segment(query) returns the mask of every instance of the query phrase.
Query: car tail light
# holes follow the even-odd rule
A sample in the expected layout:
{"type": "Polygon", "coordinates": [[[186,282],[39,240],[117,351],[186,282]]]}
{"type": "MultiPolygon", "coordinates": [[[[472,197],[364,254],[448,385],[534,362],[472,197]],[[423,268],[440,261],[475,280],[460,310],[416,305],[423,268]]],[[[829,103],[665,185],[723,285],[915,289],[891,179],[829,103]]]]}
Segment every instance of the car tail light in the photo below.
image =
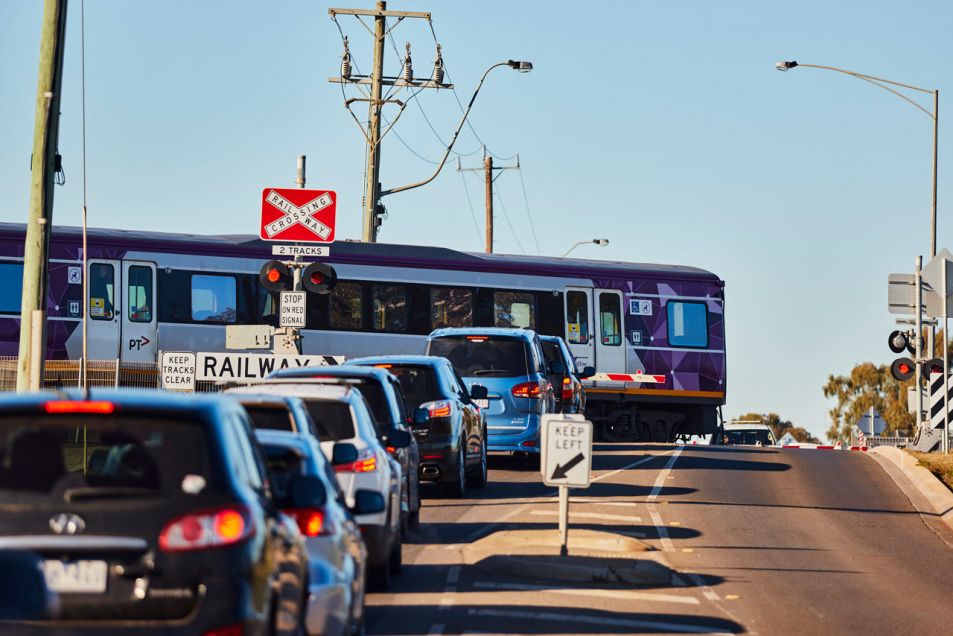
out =
{"type": "Polygon", "coordinates": [[[236,624],[204,631],[202,636],[243,636],[244,632],[244,626],[240,623],[236,623],[236,624]]]}
{"type": "Polygon", "coordinates": [[[233,545],[246,539],[252,534],[254,527],[249,509],[244,506],[228,506],[221,508],[187,514],[174,519],[165,526],[159,536],[159,545],[162,550],[171,552],[196,550],[233,545]]]}
{"type": "Polygon", "coordinates": [[[440,401],[428,405],[428,411],[431,418],[446,417],[450,416],[451,412],[451,406],[449,401],[440,401]]]}
{"type": "Polygon", "coordinates": [[[334,530],[330,520],[323,509],[317,508],[298,508],[296,509],[289,509],[282,511],[287,515],[295,520],[300,531],[305,537],[314,537],[332,534],[334,530]]]}
{"type": "Polygon", "coordinates": [[[347,472],[362,473],[373,472],[377,470],[377,457],[372,449],[364,449],[359,454],[358,459],[351,463],[335,465],[334,468],[335,472],[347,472]]]}
{"type": "Polygon", "coordinates": [[[571,400],[573,395],[573,390],[570,378],[564,376],[563,380],[562,393],[562,400],[571,400]]]}
{"type": "Polygon", "coordinates": [[[466,336],[466,340],[468,341],[475,342],[484,342],[484,341],[488,340],[488,336],[466,336]]]}
{"type": "Polygon", "coordinates": [[[47,413],[52,414],[77,413],[104,414],[112,414],[115,410],[115,404],[107,401],[72,401],[64,400],[46,402],[44,406],[47,413]]]}
{"type": "Polygon", "coordinates": [[[534,440],[528,440],[530,441],[525,441],[520,444],[520,446],[525,447],[535,448],[537,446],[537,442],[534,440]]]}
{"type": "Polygon", "coordinates": [[[392,364],[374,364],[375,368],[388,369],[392,368],[392,364]]]}
{"type": "Polygon", "coordinates": [[[513,397],[530,398],[536,398],[540,397],[541,389],[541,383],[537,382],[526,382],[515,385],[511,390],[513,397]]]}

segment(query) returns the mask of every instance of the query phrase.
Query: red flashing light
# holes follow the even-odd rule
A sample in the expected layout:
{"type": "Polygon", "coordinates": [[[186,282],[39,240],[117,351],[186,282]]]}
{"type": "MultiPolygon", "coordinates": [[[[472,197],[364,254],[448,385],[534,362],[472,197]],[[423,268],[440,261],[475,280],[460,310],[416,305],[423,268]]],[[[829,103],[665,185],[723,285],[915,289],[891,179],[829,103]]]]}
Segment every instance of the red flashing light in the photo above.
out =
{"type": "Polygon", "coordinates": [[[527,382],[518,384],[511,388],[511,392],[514,397],[529,398],[539,398],[541,391],[541,384],[538,382],[527,382]]]}
{"type": "Polygon", "coordinates": [[[80,413],[95,414],[112,414],[115,410],[115,404],[107,401],[67,401],[53,401],[45,403],[44,407],[46,412],[50,414],[80,413]]]}
{"type": "Polygon", "coordinates": [[[267,273],[266,276],[269,281],[273,283],[277,283],[281,278],[281,272],[279,272],[277,268],[270,268],[267,273]]]}
{"type": "Polygon", "coordinates": [[[912,369],[909,365],[905,363],[902,363],[898,365],[898,369],[901,373],[905,374],[909,373],[913,370],[912,369]]]}
{"type": "Polygon", "coordinates": [[[311,283],[316,284],[314,285],[319,285],[324,283],[325,279],[324,275],[320,272],[315,271],[311,273],[310,278],[311,283]]]}

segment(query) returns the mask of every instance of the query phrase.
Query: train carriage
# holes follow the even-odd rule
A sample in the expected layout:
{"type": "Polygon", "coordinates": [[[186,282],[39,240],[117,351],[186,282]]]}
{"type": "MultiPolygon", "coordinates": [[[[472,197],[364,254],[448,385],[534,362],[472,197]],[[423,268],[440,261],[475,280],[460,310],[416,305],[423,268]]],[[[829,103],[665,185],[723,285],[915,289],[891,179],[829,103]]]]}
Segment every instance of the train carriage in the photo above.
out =
{"type": "MultiPolygon", "coordinates": [[[[327,262],[335,268],[339,280],[331,295],[309,295],[306,326],[302,333],[302,353],[353,357],[386,353],[421,353],[430,330],[441,327],[476,326],[524,327],[565,339],[579,366],[593,366],[598,374],[642,374],[641,381],[609,381],[605,375],[587,383],[587,414],[604,440],[671,441],[678,435],[714,433],[726,390],[724,283],[716,275],[695,267],[459,252],[448,248],[335,242],[327,262]]],[[[276,297],[261,286],[258,275],[264,261],[271,259],[271,245],[251,236],[213,236],[98,229],[89,231],[88,358],[154,363],[160,350],[224,351],[227,325],[277,323],[276,297]]],[[[81,236],[78,228],[56,227],[51,240],[48,301],[47,358],[76,360],[81,356],[82,286],[81,236]]],[[[16,356],[18,350],[24,225],[0,223],[0,355],[16,356]]]]}

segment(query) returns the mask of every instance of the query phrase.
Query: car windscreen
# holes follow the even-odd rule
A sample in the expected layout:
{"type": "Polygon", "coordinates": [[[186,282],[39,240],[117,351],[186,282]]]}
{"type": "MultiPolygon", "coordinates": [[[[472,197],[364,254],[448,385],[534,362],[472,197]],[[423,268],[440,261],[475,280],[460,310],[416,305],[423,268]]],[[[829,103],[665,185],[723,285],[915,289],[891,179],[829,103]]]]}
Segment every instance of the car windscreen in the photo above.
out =
{"type": "Polygon", "coordinates": [[[264,443],[262,446],[271,478],[271,483],[274,495],[278,497],[287,496],[289,483],[294,476],[305,474],[305,465],[303,456],[295,451],[295,449],[285,445],[264,443]]]}
{"type": "Polygon", "coordinates": [[[428,355],[447,357],[461,376],[468,377],[482,376],[487,377],[515,377],[529,375],[529,358],[528,343],[523,339],[504,336],[449,336],[434,338],[430,343],[428,355]]]}
{"type": "Polygon", "coordinates": [[[97,498],[118,498],[181,493],[204,487],[209,477],[208,449],[205,428],[201,423],[184,420],[180,416],[100,415],[52,415],[32,414],[0,415],[0,498],[55,494],[69,501],[97,498]]]}
{"type": "Polygon", "coordinates": [[[433,367],[422,365],[392,365],[388,370],[399,378],[406,405],[412,410],[417,408],[423,403],[438,400],[445,399],[438,386],[435,370],[433,367]]]}
{"type": "Polygon", "coordinates": [[[310,414],[316,425],[320,441],[337,441],[355,437],[355,430],[350,408],[348,403],[328,400],[306,399],[305,402],[310,414]]]}
{"type": "Polygon", "coordinates": [[[772,445],[767,430],[730,430],[724,432],[727,439],[727,444],[736,445],[772,445]]]}
{"type": "Polygon", "coordinates": [[[254,429],[259,429],[292,431],[296,431],[290,411],[287,408],[261,405],[243,405],[251,419],[254,429]]]}

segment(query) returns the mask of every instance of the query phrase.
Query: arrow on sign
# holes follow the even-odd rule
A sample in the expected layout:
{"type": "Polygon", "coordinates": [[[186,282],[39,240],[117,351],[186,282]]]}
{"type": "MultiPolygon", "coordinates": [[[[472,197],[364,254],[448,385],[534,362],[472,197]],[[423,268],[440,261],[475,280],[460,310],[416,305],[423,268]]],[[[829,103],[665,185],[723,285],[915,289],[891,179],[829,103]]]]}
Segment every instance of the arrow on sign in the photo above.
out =
{"type": "Polygon", "coordinates": [[[566,478],[568,471],[580,463],[584,460],[584,456],[581,452],[565,463],[567,464],[561,466],[557,464],[550,479],[553,480],[566,478]]]}

